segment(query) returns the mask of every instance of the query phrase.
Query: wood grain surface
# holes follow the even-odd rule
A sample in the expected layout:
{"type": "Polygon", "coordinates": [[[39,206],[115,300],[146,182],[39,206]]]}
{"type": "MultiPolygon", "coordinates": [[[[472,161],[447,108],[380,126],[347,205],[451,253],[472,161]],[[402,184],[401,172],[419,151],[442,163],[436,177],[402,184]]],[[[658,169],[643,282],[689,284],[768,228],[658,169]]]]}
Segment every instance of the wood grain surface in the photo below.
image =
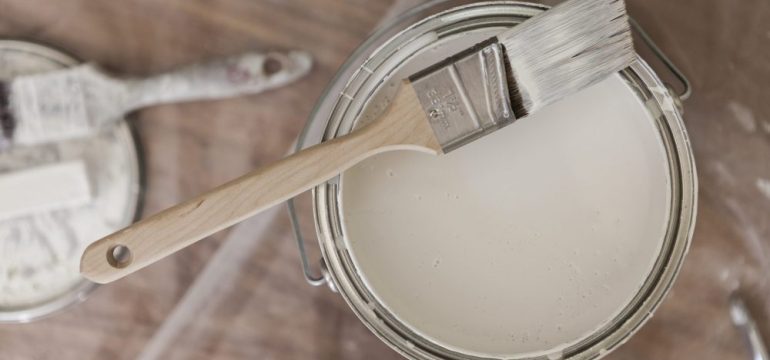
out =
{"type": "MultiPolygon", "coordinates": [[[[28,40],[51,45],[120,73],[143,76],[195,61],[257,49],[305,49],[312,53],[317,63],[310,76],[288,87],[255,96],[223,101],[154,107],[131,117],[140,130],[148,171],[145,214],[151,214],[283,156],[299,132],[318,97],[344,59],[390,10],[393,0],[296,0],[274,1],[240,0],[133,0],[111,1],[81,0],[0,0],[0,37],[28,40]]],[[[770,310],[770,143],[770,21],[770,2],[763,0],[628,0],[629,11],[694,82],[694,96],[685,103],[685,115],[699,170],[700,186],[699,215],[691,251],[673,291],[652,319],[635,337],[607,358],[612,359],[749,359],[742,340],[729,321],[726,298],[735,288],[744,293],[767,335],[770,310]]],[[[227,290],[183,327],[181,336],[170,337],[160,351],[162,359],[395,359],[400,358],[361,326],[339,295],[304,283],[287,219],[281,214],[254,239],[260,242],[227,290]]],[[[141,353],[227,235],[225,231],[118,282],[100,288],[85,302],[37,323],[0,326],[0,359],[134,359],[141,353]]],[[[302,209],[306,233],[314,231],[306,203],[302,209]]]]}

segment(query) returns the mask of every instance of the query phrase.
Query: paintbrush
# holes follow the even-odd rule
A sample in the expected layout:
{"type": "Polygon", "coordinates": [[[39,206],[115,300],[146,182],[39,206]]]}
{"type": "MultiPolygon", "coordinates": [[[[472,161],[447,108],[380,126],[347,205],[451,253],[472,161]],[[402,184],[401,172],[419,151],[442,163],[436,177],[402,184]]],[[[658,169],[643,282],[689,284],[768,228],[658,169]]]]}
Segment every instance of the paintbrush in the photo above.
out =
{"type": "Polygon", "coordinates": [[[62,70],[16,77],[6,82],[0,81],[0,150],[16,144],[24,146],[88,136],[111,127],[119,122],[125,114],[138,109],[159,104],[216,99],[261,92],[293,81],[308,73],[311,65],[311,57],[304,52],[266,53],[253,52],[187,66],[176,70],[146,78],[120,78],[110,74],[93,64],[86,64],[62,70]]]}
{"type": "Polygon", "coordinates": [[[81,272],[87,278],[100,283],[106,283],[127,275],[203,238],[318,185],[365,159],[379,153],[396,150],[415,150],[439,155],[458,148],[597,82],[627,67],[635,59],[623,0],[570,0],[536,16],[501,34],[418,73],[403,81],[391,104],[378,119],[345,135],[306,149],[221,186],[205,194],[161,212],[93,243],[85,251],[81,260],[81,272]]]}

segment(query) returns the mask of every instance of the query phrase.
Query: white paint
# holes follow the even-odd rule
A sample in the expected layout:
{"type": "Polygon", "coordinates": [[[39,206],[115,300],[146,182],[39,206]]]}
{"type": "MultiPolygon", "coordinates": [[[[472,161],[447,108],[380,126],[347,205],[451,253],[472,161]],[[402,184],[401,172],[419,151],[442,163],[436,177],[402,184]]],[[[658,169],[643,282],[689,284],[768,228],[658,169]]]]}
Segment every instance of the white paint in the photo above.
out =
{"type": "Polygon", "coordinates": [[[770,180],[762,178],[757,178],[755,184],[758,190],[768,199],[770,199],[770,180]]]}
{"type": "Polygon", "coordinates": [[[660,103],[660,107],[662,111],[666,114],[673,114],[678,113],[677,105],[676,105],[670,92],[666,87],[660,86],[652,86],[648,88],[654,95],[660,103]]]}
{"type": "Polygon", "coordinates": [[[725,282],[730,278],[730,269],[728,268],[723,268],[719,273],[719,277],[720,281],[725,282]]]}
{"type": "MultiPolygon", "coordinates": [[[[95,136],[75,141],[55,143],[29,147],[13,147],[0,153],[0,172],[9,173],[36,166],[77,161],[85,163],[92,199],[88,204],[75,208],[63,208],[40,212],[0,222],[0,319],[8,309],[12,312],[46,303],[84,283],[84,279],[79,275],[79,260],[84,248],[91,242],[130,223],[135,212],[138,187],[136,175],[138,171],[132,143],[128,137],[128,130],[121,126],[95,136]]],[[[24,74],[55,71],[64,66],[60,61],[41,56],[34,51],[14,51],[13,46],[6,48],[0,45],[0,79],[6,80],[24,74]]]]}
{"type": "Polygon", "coordinates": [[[736,123],[745,131],[750,133],[756,131],[757,126],[752,111],[746,106],[742,104],[735,101],[729,101],[727,105],[728,108],[731,112],[736,123]]]}
{"type": "MultiPolygon", "coordinates": [[[[550,355],[590,334],[608,322],[627,305],[647,277],[660,250],[667,222],[670,199],[667,159],[652,118],[630,88],[617,75],[483,139],[440,158],[409,151],[381,154],[344,173],[341,179],[344,241],[366,285],[384,306],[416,332],[444,346],[464,353],[488,356],[550,355]]],[[[438,57],[486,37],[485,34],[464,35],[463,40],[439,44],[435,50],[406,65],[394,78],[398,79],[438,57]]],[[[368,107],[379,110],[393,90],[392,83],[368,107]]],[[[362,121],[372,116],[371,110],[362,121]]]]}
{"type": "Polygon", "coordinates": [[[0,169],[12,169],[31,163],[40,163],[54,159],[65,161],[80,159],[85,162],[92,188],[93,198],[87,205],[74,208],[63,208],[40,212],[0,222],[0,308],[12,308],[42,302],[68,290],[84,280],[79,273],[79,259],[85,247],[92,242],[128,224],[133,217],[136,185],[132,176],[133,167],[132,158],[127,155],[126,144],[119,140],[123,130],[116,127],[114,131],[87,140],[63,143],[49,146],[17,148],[0,154],[0,169]]]}
{"type": "Polygon", "coordinates": [[[731,170],[727,168],[724,162],[719,161],[715,161],[711,163],[711,168],[714,172],[719,180],[729,185],[735,185],[736,181],[735,177],[731,170]]]}
{"type": "Polygon", "coordinates": [[[762,129],[768,134],[770,134],[770,122],[764,121],[762,121],[761,124],[762,129]]]}
{"type": "MultiPolygon", "coordinates": [[[[166,101],[184,101],[199,98],[209,99],[239,94],[256,93],[284,85],[299,78],[309,71],[312,61],[307,53],[291,52],[284,55],[251,53],[219,62],[185,68],[173,73],[142,80],[134,79],[126,83],[107,77],[91,64],[62,70],[62,65],[30,53],[15,51],[4,53],[0,50],[0,80],[13,80],[11,102],[18,123],[13,141],[17,144],[39,144],[34,146],[17,146],[0,153],[0,173],[14,171],[36,164],[52,163],[82,159],[86,165],[94,199],[85,206],[40,212],[0,222],[0,314],[7,309],[14,310],[45,303],[83,283],[79,270],[80,255],[88,244],[129,224],[134,216],[138,190],[135,159],[128,150],[134,145],[126,140],[126,127],[114,125],[122,121],[122,113],[138,106],[152,105],[166,101]],[[261,71],[268,56],[282,62],[282,70],[269,76],[261,71]],[[133,99],[126,100],[124,92],[126,85],[133,91],[133,99]],[[79,138],[66,141],[52,141],[66,138],[79,138]]],[[[30,191],[41,190],[34,186],[28,186],[30,191]]]]}
{"type": "Polygon", "coordinates": [[[78,160],[68,162],[56,163],[15,171],[0,173],[0,220],[6,220],[11,218],[60,209],[73,208],[87,204],[91,199],[91,192],[88,177],[84,163],[78,160]]]}
{"type": "Polygon", "coordinates": [[[749,252],[764,270],[770,270],[766,248],[764,241],[758,230],[754,225],[749,216],[738,201],[733,198],[729,197],[723,200],[726,206],[735,217],[737,221],[732,222],[735,230],[741,240],[746,244],[750,251],[749,252]]]}

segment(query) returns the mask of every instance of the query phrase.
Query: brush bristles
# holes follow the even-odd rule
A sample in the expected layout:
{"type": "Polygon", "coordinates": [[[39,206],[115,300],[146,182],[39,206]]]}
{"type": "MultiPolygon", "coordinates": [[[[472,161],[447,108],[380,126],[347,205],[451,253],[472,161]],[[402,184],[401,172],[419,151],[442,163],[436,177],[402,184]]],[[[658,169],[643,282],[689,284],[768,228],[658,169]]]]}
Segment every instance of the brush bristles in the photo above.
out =
{"type": "Polygon", "coordinates": [[[9,146],[15,127],[15,122],[9,99],[10,97],[10,88],[9,84],[3,81],[0,81],[0,150],[9,146]]]}
{"type": "Polygon", "coordinates": [[[620,0],[570,0],[536,16],[497,37],[504,47],[509,67],[509,83],[517,117],[522,117],[562,98],[589,86],[630,65],[635,58],[624,2],[620,0]]]}

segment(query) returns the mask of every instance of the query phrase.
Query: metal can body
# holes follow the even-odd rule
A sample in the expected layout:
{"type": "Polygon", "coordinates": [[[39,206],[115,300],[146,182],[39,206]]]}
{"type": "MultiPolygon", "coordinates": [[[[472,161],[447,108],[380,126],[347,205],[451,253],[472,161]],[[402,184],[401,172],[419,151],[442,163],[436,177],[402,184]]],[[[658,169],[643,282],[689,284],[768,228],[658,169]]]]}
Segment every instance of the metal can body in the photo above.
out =
{"type": "MultiPolygon", "coordinates": [[[[546,9],[540,5],[516,2],[487,2],[454,7],[458,2],[450,2],[427,5],[404,15],[389,27],[380,30],[354,53],[323,96],[299,141],[299,147],[305,147],[349,132],[359,121],[361,110],[380,84],[379,78],[391,71],[404,59],[391,56],[396,52],[414,52],[441,38],[460,34],[471,29],[512,26],[546,9]]],[[[636,295],[618,315],[590,336],[559,351],[553,358],[588,359],[600,357],[624,342],[651,316],[672,285],[688,249],[694,226],[697,196],[697,179],[689,142],[676,101],[653,71],[641,59],[622,73],[623,77],[645,105],[657,128],[668,159],[671,198],[669,219],[660,251],[650,274],[636,295]]],[[[395,350],[408,358],[421,359],[487,358],[458,352],[426,339],[413,331],[395,316],[379,306],[368,290],[345,246],[340,205],[340,184],[333,180],[314,189],[313,197],[316,226],[328,277],[353,310],[369,329],[395,350]]],[[[513,358],[549,358],[553,356],[522,356],[513,358]]]]}

